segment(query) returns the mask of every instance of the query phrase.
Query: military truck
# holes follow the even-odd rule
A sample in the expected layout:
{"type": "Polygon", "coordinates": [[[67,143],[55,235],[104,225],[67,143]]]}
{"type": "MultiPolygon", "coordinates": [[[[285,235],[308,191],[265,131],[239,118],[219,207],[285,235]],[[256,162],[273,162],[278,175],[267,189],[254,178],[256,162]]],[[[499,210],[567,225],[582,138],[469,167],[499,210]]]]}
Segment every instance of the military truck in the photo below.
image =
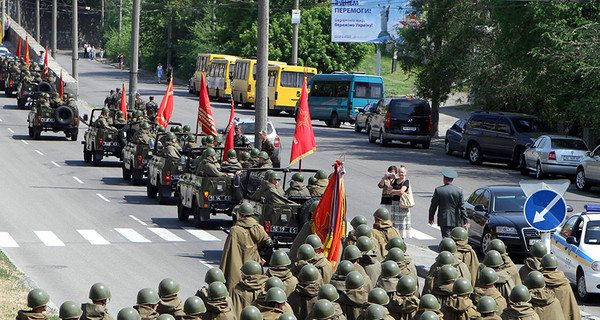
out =
{"type": "Polygon", "coordinates": [[[29,136],[37,140],[40,139],[42,131],[64,132],[65,136],[73,141],[76,141],[78,137],[79,113],[77,108],[73,108],[63,105],[56,108],[48,106],[42,106],[38,104],[33,107],[28,116],[28,126],[29,136]]]}
{"type": "MultiPolygon", "coordinates": [[[[166,133],[159,133],[156,141],[151,141],[149,145],[152,156],[148,163],[146,186],[147,188],[147,197],[153,199],[158,198],[160,204],[167,204],[173,195],[177,197],[177,186],[181,173],[183,172],[185,163],[182,163],[181,159],[176,160],[167,159],[163,154],[164,145],[166,141],[166,133]]],[[[175,133],[179,142],[183,137],[187,136],[187,133],[175,133]]]]}
{"type": "MultiPolygon", "coordinates": [[[[113,124],[114,129],[97,128],[95,124],[102,112],[102,108],[96,108],[92,110],[90,118],[86,113],[83,119],[88,126],[88,128],[84,134],[83,149],[84,162],[88,163],[92,162],[93,166],[100,166],[103,158],[109,156],[113,156],[120,159],[122,154],[122,150],[126,143],[124,127],[124,124],[113,124]]],[[[111,109],[110,116],[114,118],[116,111],[111,109]]]]}
{"type": "Polygon", "coordinates": [[[20,109],[31,109],[35,105],[36,101],[40,98],[42,93],[49,93],[49,94],[53,91],[52,87],[49,83],[45,82],[38,83],[34,82],[30,82],[20,81],[17,87],[17,104],[20,109]]]}

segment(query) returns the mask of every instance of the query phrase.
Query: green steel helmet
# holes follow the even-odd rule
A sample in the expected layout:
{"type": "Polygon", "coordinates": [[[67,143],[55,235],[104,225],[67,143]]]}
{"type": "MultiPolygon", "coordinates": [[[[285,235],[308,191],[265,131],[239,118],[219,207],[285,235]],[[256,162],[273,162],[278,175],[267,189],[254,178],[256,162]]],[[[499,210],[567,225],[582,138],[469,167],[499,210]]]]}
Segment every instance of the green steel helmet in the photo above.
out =
{"type": "Polygon", "coordinates": [[[456,227],[452,229],[451,234],[451,238],[456,241],[461,240],[467,241],[468,239],[468,232],[465,228],[461,227],[456,227]]]}
{"type": "Polygon", "coordinates": [[[390,218],[390,214],[388,209],[381,207],[383,208],[378,208],[374,213],[374,217],[381,220],[389,220],[390,218]]]}
{"type": "Polygon", "coordinates": [[[310,214],[314,213],[319,204],[319,200],[317,199],[311,203],[309,207],[309,211],[312,213],[310,214]]]}
{"type": "Polygon", "coordinates": [[[140,123],[140,127],[143,129],[149,129],[150,127],[150,125],[146,122],[144,121],[140,123]]]}
{"type": "Polygon", "coordinates": [[[512,289],[509,296],[510,301],[515,303],[522,302],[526,302],[530,301],[531,297],[530,293],[528,289],[525,285],[519,284],[512,288],[512,289]]]}
{"type": "Polygon", "coordinates": [[[102,114],[109,113],[110,112],[109,108],[105,107],[102,109],[102,114]]]}
{"type": "Polygon", "coordinates": [[[495,250],[499,252],[501,254],[505,254],[506,252],[506,246],[502,240],[498,239],[492,239],[488,245],[487,250],[487,251],[491,250],[495,250]]]}
{"type": "Polygon", "coordinates": [[[159,124],[157,131],[158,129],[158,132],[162,133],[166,132],[166,130],[164,126],[160,125],[159,124]]]}
{"type": "Polygon", "coordinates": [[[156,319],[157,320],[175,320],[175,319],[172,315],[168,314],[163,314],[159,315],[156,319]]]}
{"type": "Polygon", "coordinates": [[[194,134],[190,133],[189,133],[187,137],[187,141],[192,143],[195,142],[196,139],[194,134]]]}
{"type": "Polygon", "coordinates": [[[542,268],[547,269],[551,269],[558,268],[559,264],[559,262],[555,255],[551,254],[547,254],[543,256],[541,263],[542,268]]]}
{"type": "Polygon", "coordinates": [[[489,296],[483,296],[478,300],[477,305],[477,311],[482,314],[485,314],[499,311],[495,299],[489,296]]]}
{"type": "Polygon", "coordinates": [[[268,176],[268,179],[270,180],[274,179],[272,180],[281,180],[281,179],[278,173],[274,171],[271,171],[268,176]]]}
{"type": "Polygon", "coordinates": [[[189,133],[191,131],[191,127],[188,125],[184,125],[183,128],[183,132],[185,133],[189,133]]]}
{"type": "Polygon", "coordinates": [[[250,152],[251,157],[254,158],[258,157],[258,156],[260,152],[260,150],[256,148],[252,148],[250,152]]]}
{"type": "Polygon", "coordinates": [[[43,92],[42,97],[46,98],[50,98],[50,95],[48,93],[44,93],[43,92]]]}
{"type": "Polygon", "coordinates": [[[308,283],[317,281],[319,277],[319,272],[317,268],[313,265],[311,264],[307,264],[302,267],[298,275],[298,279],[302,282],[308,283]]]}
{"type": "Polygon", "coordinates": [[[59,93],[57,92],[53,92],[52,95],[53,98],[56,98],[60,97],[59,93]]]}
{"type": "Polygon", "coordinates": [[[439,265],[451,265],[455,263],[455,258],[453,254],[447,251],[441,251],[436,258],[436,263],[439,265]]]}
{"type": "Polygon", "coordinates": [[[238,213],[243,216],[252,216],[254,213],[254,209],[251,204],[247,202],[243,202],[239,207],[238,209],[238,213]]]}
{"type": "Polygon", "coordinates": [[[62,319],[79,319],[82,313],[81,307],[79,305],[72,301],[64,301],[66,302],[62,303],[59,309],[59,317],[62,319]]]}
{"type": "Polygon", "coordinates": [[[271,277],[267,279],[265,283],[265,290],[267,291],[270,289],[275,287],[280,288],[285,290],[285,285],[280,278],[276,277],[271,277]]]}
{"type": "Polygon", "coordinates": [[[72,93],[67,93],[67,97],[71,99],[75,97],[74,96],[72,93]]]}
{"type": "Polygon", "coordinates": [[[264,175],[265,179],[268,179],[266,180],[270,179],[270,177],[275,171],[271,169],[267,169],[269,170],[266,170],[264,175]]]}
{"type": "Polygon", "coordinates": [[[541,259],[545,255],[549,252],[548,251],[546,245],[542,242],[541,241],[533,244],[533,245],[530,249],[530,253],[533,257],[541,259]]]}
{"type": "Polygon", "coordinates": [[[229,149],[227,152],[227,158],[237,158],[237,152],[233,149],[229,149]]]}
{"type": "Polygon", "coordinates": [[[249,260],[244,263],[241,268],[241,272],[245,275],[257,275],[262,274],[262,267],[259,262],[251,260],[249,260]]]}
{"type": "Polygon", "coordinates": [[[403,275],[399,280],[396,286],[396,287],[398,294],[403,296],[410,295],[414,294],[417,290],[417,282],[412,276],[408,275],[403,275]]]}
{"type": "Polygon", "coordinates": [[[282,313],[278,319],[279,320],[297,320],[297,319],[294,314],[287,312],[282,313]]]}
{"type": "Polygon", "coordinates": [[[395,277],[400,274],[401,271],[399,267],[397,262],[388,260],[388,261],[383,262],[381,266],[381,274],[382,278],[390,278],[395,277]]]}
{"type": "Polygon", "coordinates": [[[347,289],[356,289],[360,288],[365,284],[365,280],[362,274],[356,271],[352,271],[346,275],[345,284],[347,289]]]}
{"type": "Polygon", "coordinates": [[[239,318],[241,320],[263,320],[263,317],[259,309],[254,306],[250,305],[243,308],[239,318]]]}
{"type": "Polygon", "coordinates": [[[138,305],[152,304],[158,304],[160,300],[160,298],[156,290],[149,288],[144,288],[137,292],[137,300],[136,300],[138,305]]]}
{"type": "Polygon", "coordinates": [[[135,110],[134,112],[134,116],[139,117],[143,115],[142,111],[140,110],[135,110]]]}
{"type": "Polygon", "coordinates": [[[450,265],[445,265],[440,268],[438,275],[438,279],[443,283],[447,283],[451,281],[453,281],[457,279],[459,275],[458,272],[455,267],[454,267],[450,265]]]}
{"type": "Polygon", "coordinates": [[[158,288],[158,295],[162,298],[171,296],[177,294],[180,290],[180,284],[173,279],[169,278],[166,278],[160,281],[158,288]]]}
{"type": "Polygon", "coordinates": [[[389,303],[389,297],[387,293],[384,289],[380,288],[373,288],[368,294],[368,302],[373,304],[386,305],[389,303]]]}
{"type": "Polygon", "coordinates": [[[344,247],[342,258],[345,260],[353,260],[358,259],[363,256],[362,255],[359,248],[357,246],[353,245],[348,245],[345,249],[344,247]]]}
{"type": "Polygon", "coordinates": [[[352,219],[350,223],[354,230],[355,229],[361,225],[366,224],[368,223],[366,218],[362,215],[358,215],[352,219]]]}
{"type": "Polygon", "coordinates": [[[358,238],[362,236],[366,236],[369,238],[373,237],[372,236],[372,228],[365,224],[358,226],[355,230],[355,236],[358,238]]]}
{"type": "Polygon", "coordinates": [[[431,311],[426,311],[422,313],[420,319],[418,320],[439,320],[439,317],[435,312],[431,311]]]}
{"type": "Polygon", "coordinates": [[[490,250],[488,251],[487,251],[483,260],[483,264],[488,267],[495,268],[500,266],[504,264],[503,258],[499,252],[495,250],[490,250]]]}
{"type": "Polygon", "coordinates": [[[106,284],[102,283],[95,283],[90,289],[88,298],[92,300],[93,301],[98,301],[108,299],[112,298],[111,297],[111,293],[109,288],[106,284]]]}
{"type": "Polygon", "coordinates": [[[458,295],[462,295],[469,294],[473,293],[473,287],[469,279],[463,278],[459,278],[454,282],[453,289],[453,293],[458,295]]]}
{"type": "Polygon", "coordinates": [[[356,245],[358,248],[363,254],[373,250],[373,243],[371,239],[371,238],[364,236],[360,236],[357,240],[356,245]]]}
{"type": "Polygon", "coordinates": [[[347,260],[342,260],[337,266],[336,271],[337,275],[343,276],[347,276],[347,274],[353,271],[355,271],[355,268],[353,263],[347,260]]]}
{"type": "Polygon", "coordinates": [[[365,320],[383,320],[387,319],[388,315],[384,307],[378,304],[373,304],[368,307],[367,308],[365,314],[365,320]]]}
{"type": "Polygon", "coordinates": [[[214,142],[215,142],[219,144],[222,144],[223,140],[221,136],[217,135],[216,137],[215,135],[214,142]]]}
{"type": "Polygon", "coordinates": [[[544,288],[546,285],[544,277],[542,273],[538,271],[530,271],[525,280],[525,284],[529,289],[544,288]]]}
{"type": "Polygon", "coordinates": [[[312,176],[310,177],[309,178],[308,184],[310,185],[313,185],[317,183],[318,179],[317,180],[314,176],[312,176]]]}
{"type": "Polygon", "coordinates": [[[494,269],[487,267],[484,268],[480,270],[480,271],[478,280],[481,285],[485,286],[489,285],[493,285],[495,283],[499,280],[499,277],[494,269]]]}
{"type": "Polygon", "coordinates": [[[246,161],[250,159],[251,157],[249,152],[247,151],[243,151],[240,155],[240,159],[244,161],[246,161]]]}
{"type": "Polygon", "coordinates": [[[276,287],[275,287],[268,289],[268,290],[266,294],[265,301],[268,302],[283,303],[287,302],[287,296],[285,292],[282,288],[276,287]]]}
{"type": "Polygon", "coordinates": [[[326,179],[327,177],[327,176],[324,170],[319,170],[315,173],[314,177],[318,179],[326,179]]]}
{"type": "Polygon", "coordinates": [[[312,245],[306,243],[301,245],[298,249],[297,254],[297,259],[301,260],[305,260],[307,261],[313,259],[316,255],[312,245]]]}
{"type": "Polygon", "coordinates": [[[30,291],[29,292],[27,296],[27,306],[31,308],[36,308],[41,307],[47,305],[50,299],[50,298],[46,291],[42,289],[38,288],[37,288],[30,291]]]}
{"type": "MultiPolygon", "coordinates": [[[[182,127],[178,125],[179,126],[175,126],[174,128],[174,132],[177,133],[181,133],[182,131],[182,127]]],[[[140,111],[139,109],[140,113],[140,117],[142,114],[141,109],[140,111]]]]}
{"type": "Polygon", "coordinates": [[[397,263],[405,261],[404,251],[402,249],[394,247],[389,250],[386,256],[386,260],[393,261],[397,263]]]}
{"type": "Polygon", "coordinates": [[[168,132],[166,135],[167,140],[171,140],[176,138],[176,135],[172,132],[168,132]]]}
{"type": "Polygon", "coordinates": [[[325,299],[330,301],[333,302],[339,299],[339,294],[336,288],[331,284],[325,284],[319,288],[318,299],[325,299]]]}
{"type": "Polygon", "coordinates": [[[184,303],[183,310],[186,315],[195,315],[202,314],[206,312],[206,308],[204,302],[200,298],[196,296],[192,296],[192,297],[187,298],[184,303]]]}
{"type": "Polygon", "coordinates": [[[398,237],[392,237],[386,245],[385,249],[389,251],[390,249],[395,247],[403,250],[403,252],[406,252],[406,245],[402,238],[398,237]]]}
{"type": "Polygon", "coordinates": [[[212,147],[208,147],[205,151],[206,156],[214,156],[216,155],[216,151],[212,147]]]}
{"type": "Polygon", "coordinates": [[[286,251],[282,250],[277,250],[272,253],[269,263],[270,267],[283,267],[288,266],[292,263],[286,251]]]}
{"type": "Polygon", "coordinates": [[[208,290],[207,288],[208,294],[208,299],[211,300],[215,300],[222,299],[229,296],[229,294],[227,288],[222,282],[216,281],[209,285],[208,290]]]}
{"type": "Polygon", "coordinates": [[[116,113],[117,117],[123,117],[123,112],[120,110],[119,109],[116,113]]]}
{"type": "Polygon", "coordinates": [[[306,244],[310,244],[315,250],[321,249],[323,246],[323,245],[319,236],[315,234],[312,234],[308,236],[305,241],[306,244]]]}
{"type": "Polygon", "coordinates": [[[139,315],[138,311],[133,308],[129,307],[127,307],[120,310],[117,315],[117,320],[141,320],[141,316],[139,315]]]}
{"type": "Polygon", "coordinates": [[[447,251],[451,253],[455,253],[457,251],[457,247],[456,243],[453,239],[449,238],[445,238],[441,240],[438,246],[438,252],[447,251]]]}
{"type": "Polygon", "coordinates": [[[212,145],[214,142],[214,137],[212,136],[207,136],[205,141],[207,145],[212,145]]]}
{"type": "Polygon", "coordinates": [[[434,310],[440,310],[441,307],[439,302],[437,298],[432,294],[426,294],[421,297],[419,305],[419,309],[434,310]]]}
{"type": "Polygon", "coordinates": [[[299,172],[292,175],[292,180],[295,181],[300,182],[298,183],[303,183],[304,181],[304,176],[300,173],[299,172]]]}
{"type": "Polygon", "coordinates": [[[335,314],[335,308],[332,302],[328,300],[324,299],[321,299],[314,303],[313,308],[313,317],[316,319],[321,320],[328,319],[334,316],[335,314]]]}
{"type": "Polygon", "coordinates": [[[204,281],[209,285],[214,282],[217,281],[221,282],[226,283],[226,280],[224,276],[223,271],[219,268],[216,267],[214,268],[209,269],[205,275],[204,281]]]}
{"type": "Polygon", "coordinates": [[[263,159],[265,160],[269,159],[269,157],[267,153],[268,152],[262,151],[261,150],[258,156],[258,157],[263,159]]]}
{"type": "Polygon", "coordinates": [[[204,147],[206,144],[206,137],[202,137],[201,139],[201,143],[204,147]]]}

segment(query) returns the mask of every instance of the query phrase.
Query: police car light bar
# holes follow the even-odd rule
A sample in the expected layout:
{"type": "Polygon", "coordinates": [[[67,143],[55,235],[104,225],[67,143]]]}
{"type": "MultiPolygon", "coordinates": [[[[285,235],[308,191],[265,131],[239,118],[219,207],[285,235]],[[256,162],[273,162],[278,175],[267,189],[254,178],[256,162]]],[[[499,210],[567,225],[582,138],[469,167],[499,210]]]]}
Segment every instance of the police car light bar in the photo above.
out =
{"type": "Polygon", "coordinates": [[[585,203],[584,207],[587,213],[588,212],[600,212],[600,205],[586,204],[585,203]]]}

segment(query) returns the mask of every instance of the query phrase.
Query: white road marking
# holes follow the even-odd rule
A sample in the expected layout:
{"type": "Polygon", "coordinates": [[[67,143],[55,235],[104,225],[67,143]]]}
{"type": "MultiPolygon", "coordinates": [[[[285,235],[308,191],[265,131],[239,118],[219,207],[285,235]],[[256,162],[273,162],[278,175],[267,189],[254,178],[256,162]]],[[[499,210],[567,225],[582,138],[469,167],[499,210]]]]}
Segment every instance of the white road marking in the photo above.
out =
{"type": "Polygon", "coordinates": [[[51,231],[34,231],[34,232],[39,239],[47,246],[65,246],[65,244],[51,231]]]}
{"type": "Polygon", "coordinates": [[[1,122],[4,120],[0,119],[0,123],[1,122]]]}
{"type": "Polygon", "coordinates": [[[215,267],[217,266],[211,265],[211,264],[207,262],[202,259],[199,259],[200,264],[201,263],[208,268],[211,269],[215,267]]]}
{"type": "Polygon", "coordinates": [[[97,193],[95,194],[103,200],[107,202],[109,202],[111,201],[99,193],[97,193]]]}
{"type": "Polygon", "coordinates": [[[51,161],[51,163],[55,166],[59,168],[61,167],[59,164],[54,161],[51,161]]]}
{"type": "Polygon", "coordinates": [[[29,144],[27,141],[23,140],[20,141],[27,145],[29,144]]]}
{"type": "Polygon", "coordinates": [[[189,227],[183,227],[183,229],[199,239],[203,241],[220,241],[220,239],[216,237],[205,231],[189,227]]]}
{"type": "Polygon", "coordinates": [[[8,232],[0,232],[0,247],[4,248],[11,247],[19,247],[19,245],[17,243],[8,232]]]}
{"type": "Polygon", "coordinates": [[[138,218],[132,215],[130,215],[128,216],[142,225],[145,225],[143,226],[147,225],[147,224],[138,218]]]}
{"type": "Polygon", "coordinates": [[[80,229],[76,230],[81,234],[81,236],[85,238],[90,244],[95,245],[109,245],[110,243],[96,231],[91,229],[80,229]]]}
{"type": "Polygon", "coordinates": [[[9,128],[7,128],[8,131],[14,134],[15,132],[14,133],[13,129],[9,128]]]}
{"type": "Polygon", "coordinates": [[[429,226],[438,230],[440,230],[440,227],[437,225],[429,225],[428,223],[429,226]]]}
{"type": "Polygon", "coordinates": [[[157,235],[163,239],[167,241],[178,242],[184,242],[185,240],[176,235],[170,231],[164,228],[151,228],[153,227],[147,229],[149,230],[157,235]]]}
{"type": "Polygon", "coordinates": [[[84,182],[77,177],[75,176],[73,176],[73,179],[79,183],[82,184],[84,184],[84,182]]]}
{"type": "Polygon", "coordinates": [[[435,240],[435,237],[433,237],[429,235],[419,231],[413,228],[412,227],[410,233],[411,233],[410,237],[413,238],[420,240],[435,240]]]}
{"type": "Polygon", "coordinates": [[[141,243],[147,243],[152,242],[137,232],[130,228],[116,228],[114,229],[127,239],[132,242],[141,243]]]}
{"type": "Polygon", "coordinates": [[[37,150],[34,151],[40,155],[44,155],[41,151],[37,150]]]}

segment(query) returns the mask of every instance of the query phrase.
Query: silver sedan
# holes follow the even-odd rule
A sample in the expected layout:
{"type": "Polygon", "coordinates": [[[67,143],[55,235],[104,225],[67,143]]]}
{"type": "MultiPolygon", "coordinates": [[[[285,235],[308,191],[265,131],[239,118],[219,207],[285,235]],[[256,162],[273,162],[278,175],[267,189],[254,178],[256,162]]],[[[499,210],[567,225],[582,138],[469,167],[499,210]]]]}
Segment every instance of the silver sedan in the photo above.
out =
{"type": "Polygon", "coordinates": [[[570,177],[574,177],[579,163],[589,149],[583,140],[577,137],[553,135],[545,135],[539,137],[530,148],[525,151],[523,155],[523,160],[521,163],[521,174],[526,175],[531,171],[535,172],[536,178],[542,179],[548,174],[565,175],[570,177]]]}

